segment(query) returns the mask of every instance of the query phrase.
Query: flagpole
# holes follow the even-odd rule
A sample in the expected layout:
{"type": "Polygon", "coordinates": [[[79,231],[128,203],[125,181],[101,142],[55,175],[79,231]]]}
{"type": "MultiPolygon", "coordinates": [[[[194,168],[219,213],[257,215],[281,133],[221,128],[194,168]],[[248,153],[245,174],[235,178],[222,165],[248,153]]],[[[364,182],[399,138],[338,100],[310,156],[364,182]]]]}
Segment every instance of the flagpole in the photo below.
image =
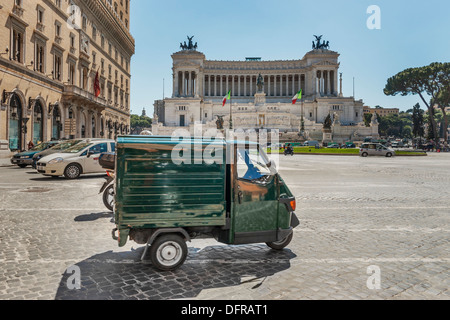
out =
{"type": "Polygon", "coordinates": [[[233,122],[232,107],[232,96],[230,91],[230,130],[234,129],[233,128],[233,122]]]}

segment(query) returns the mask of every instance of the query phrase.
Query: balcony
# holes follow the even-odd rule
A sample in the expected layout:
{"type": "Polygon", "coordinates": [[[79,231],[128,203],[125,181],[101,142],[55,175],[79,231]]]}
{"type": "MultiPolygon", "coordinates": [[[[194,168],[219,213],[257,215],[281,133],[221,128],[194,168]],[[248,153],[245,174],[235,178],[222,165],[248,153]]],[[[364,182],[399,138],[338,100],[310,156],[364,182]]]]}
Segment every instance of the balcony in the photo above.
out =
{"type": "Polygon", "coordinates": [[[64,91],[62,100],[65,102],[75,103],[93,108],[95,108],[100,112],[104,110],[109,107],[105,98],[99,97],[95,97],[95,95],[77,86],[73,85],[64,85],[64,91]]]}

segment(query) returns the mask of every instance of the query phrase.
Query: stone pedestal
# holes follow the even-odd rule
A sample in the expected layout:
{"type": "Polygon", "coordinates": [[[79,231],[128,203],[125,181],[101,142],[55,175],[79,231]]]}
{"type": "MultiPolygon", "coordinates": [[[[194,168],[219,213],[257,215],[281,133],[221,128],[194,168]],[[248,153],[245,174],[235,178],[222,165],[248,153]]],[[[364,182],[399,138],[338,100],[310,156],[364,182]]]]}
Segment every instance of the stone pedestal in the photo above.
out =
{"type": "Polygon", "coordinates": [[[256,106],[260,105],[264,105],[266,102],[266,94],[263,92],[259,92],[254,95],[255,97],[255,104],[256,106]]]}
{"type": "Polygon", "coordinates": [[[329,143],[333,141],[333,139],[332,130],[330,129],[323,129],[323,143],[329,143]]]}

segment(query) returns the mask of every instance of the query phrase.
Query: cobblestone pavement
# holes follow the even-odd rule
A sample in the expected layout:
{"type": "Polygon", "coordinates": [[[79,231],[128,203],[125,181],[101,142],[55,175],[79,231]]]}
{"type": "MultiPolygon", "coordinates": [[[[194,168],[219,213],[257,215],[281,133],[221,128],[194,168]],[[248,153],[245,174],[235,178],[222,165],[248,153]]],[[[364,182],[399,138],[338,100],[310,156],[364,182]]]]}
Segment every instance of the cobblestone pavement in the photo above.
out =
{"type": "Polygon", "coordinates": [[[189,244],[189,253],[186,263],[175,272],[159,272],[150,265],[140,263],[143,247],[129,242],[125,248],[119,248],[111,238],[112,214],[105,211],[98,191],[103,181],[101,176],[89,176],[76,181],[46,178],[34,173],[31,169],[0,168],[0,299],[144,299],[253,300],[345,299],[450,299],[450,215],[449,211],[450,175],[450,154],[431,154],[427,157],[370,158],[327,156],[300,156],[281,158],[280,172],[298,199],[297,213],[301,223],[289,248],[281,252],[273,252],[263,245],[226,246],[211,240],[195,240],[189,244]],[[67,269],[74,265],[79,268],[81,279],[80,289],[70,290],[67,284],[71,283],[73,273],[67,269]],[[373,287],[375,276],[379,275],[379,289],[373,287]]]}

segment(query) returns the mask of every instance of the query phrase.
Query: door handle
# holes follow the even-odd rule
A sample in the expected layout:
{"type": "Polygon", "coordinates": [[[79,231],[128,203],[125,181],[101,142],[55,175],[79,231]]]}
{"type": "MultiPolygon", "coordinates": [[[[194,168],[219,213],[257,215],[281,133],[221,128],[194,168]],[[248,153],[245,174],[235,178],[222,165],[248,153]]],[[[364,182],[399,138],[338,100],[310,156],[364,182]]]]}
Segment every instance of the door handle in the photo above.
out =
{"type": "Polygon", "coordinates": [[[242,199],[243,195],[242,191],[239,191],[238,194],[238,201],[240,205],[242,203],[242,199]]]}

